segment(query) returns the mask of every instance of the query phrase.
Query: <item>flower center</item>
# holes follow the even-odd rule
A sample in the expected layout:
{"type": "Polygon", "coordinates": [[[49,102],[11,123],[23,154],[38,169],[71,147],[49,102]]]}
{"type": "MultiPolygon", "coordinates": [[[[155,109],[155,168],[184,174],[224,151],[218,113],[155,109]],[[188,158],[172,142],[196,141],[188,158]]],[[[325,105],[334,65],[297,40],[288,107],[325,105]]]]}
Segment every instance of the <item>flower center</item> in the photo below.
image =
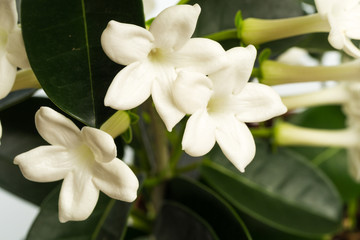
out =
{"type": "Polygon", "coordinates": [[[208,113],[211,114],[218,114],[223,113],[226,111],[228,103],[228,97],[221,95],[215,96],[217,95],[213,96],[212,96],[208,103],[207,108],[208,113]]]}
{"type": "Polygon", "coordinates": [[[85,144],[83,144],[73,149],[72,154],[74,159],[79,165],[84,167],[91,168],[94,163],[95,163],[95,159],[93,153],[89,147],[85,144]]]}
{"type": "Polygon", "coordinates": [[[164,50],[160,48],[153,48],[148,55],[148,58],[153,62],[165,62],[166,60],[166,54],[164,50]]]}

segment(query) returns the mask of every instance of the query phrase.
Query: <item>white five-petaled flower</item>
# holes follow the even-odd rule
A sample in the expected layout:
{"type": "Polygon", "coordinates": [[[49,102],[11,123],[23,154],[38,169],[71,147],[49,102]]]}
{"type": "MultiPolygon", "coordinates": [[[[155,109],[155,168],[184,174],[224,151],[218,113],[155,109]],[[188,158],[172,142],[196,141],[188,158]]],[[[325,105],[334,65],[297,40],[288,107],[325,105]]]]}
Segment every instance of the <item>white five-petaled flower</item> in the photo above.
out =
{"type": "Polygon", "coordinates": [[[255,144],[251,133],[244,122],[256,122],[263,121],[286,112],[286,108],[282,103],[280,98],[276,92],[271,88],[265,85],[257,83],[248,83],[256,55],[256,48],[251,45],[246,48],[239,47],[228,50],[226,54],[230,64],[229,66],[207,76],[199,73],[195,74],[184,71],[180,72],[173,86],[173,92],[175,101],[179,108],[187,114],[192,114],[187,122],[182,144],[183,149],[189,154],[193,156],[200,156],[208,153],[217,142],[225,155],[242,173],[245,167],[250,163],[254,156],[255,152],[255,144]]]}
{"type": "Polygon", "coordinates": [[[169,131],[183,118],[184,114],[178,110],[173,101],[170,89],[172,83],[176,77],[176,69],[180,68],[208,74],[222,67],[224,50],[219,43],[208,39],[200,38],[191,38],[196,26],[197,20],[200,13],[200,7],[196,3],[194,6],[186,5],[179,5],[170,7],[161,12],[154,20],[148,30],[135,25],[128,24],[110,21],[103,33],[101,39],[102,46],[106,54],[115,62],[124,65],[128,65],[117,74],[109,88],[105,98],[105,105],[109,106],[115,109],[122,110],[130,109],[136,107],[142,103],[151,95],[157,110],[169,131]]]}
{"type": "Polygon", "coordinates": [[[327,18],[331,28],[328,39],[330,44],[335,48],[344,50],[348,54],[359,59],[360,55],[360,50],[352,43],[351,39],[360,40],[360,0],[315,0],[316,7],[319,13],[325,18],[327,18]]]}
{"type": "Polygon", "coordinates": [[[93,210],[97,202],[100,190],[112,198],[129,202],[136,200],[138,185],[138,180],[129,167],[122,161],[116,157],[117,152],[115,143],[110,135],[98,129],[87,127],[83,127],[81,131],[72,121],[59,113],[47,107],[43,107],[36,113],[35,120],[36,126],[40,135],[48,142],[53,145],[47,146],[41,146],[27,152],[21,154],[15,157],[14,163],[18,164],[24,176],[30,180],[40,182],[48,182],[64,179],[60,192],[59,203],[59,218],[62,223],[71,220],[83,220],[89,217],[93,210]]]}
{"type": "Polygon", "coordinates": [[[5,97],[10,91],[14,83],[17,71],[17,67],[24,68],[30,68],[25,50],[21,30],[17,23],[18,17],[16,7],[16,0],[0,0],[0,99],[5,97]]]}

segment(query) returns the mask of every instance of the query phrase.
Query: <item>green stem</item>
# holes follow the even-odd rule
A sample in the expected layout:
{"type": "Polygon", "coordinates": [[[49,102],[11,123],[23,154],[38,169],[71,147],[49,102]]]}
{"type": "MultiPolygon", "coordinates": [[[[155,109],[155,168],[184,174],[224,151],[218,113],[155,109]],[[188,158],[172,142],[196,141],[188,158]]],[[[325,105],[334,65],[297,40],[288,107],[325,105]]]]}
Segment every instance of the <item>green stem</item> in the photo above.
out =
{"type": "Polygon", "coordinates": [[[217,41],[221,41],[231,39],[238,39],[238,36],[237,29],[227,29],[229,30],[224,30],[219,32],[204,36],[206,38],[213,39],[211,40],[217,41]]]}
{"type": "Polygon", "coordinates": [[[240,31],[239,35],[245,44],[260,44],[271,41],[300,35],[309,33],[320,32],[329,32],[330,26],[327,19],[322,18],[321,14],[313,14],[311,15],[303,16],[291,18],[279,19],[264,19],[248,18],[243,21],[240,27],[240,31]]]}
{"type": "Polygon", "coordinates": [[[351,199],[348,203],[347,213],[349,222],[348,221],[348,226],[349,230],[354,230],[357,224],[357,212],[359,205],[358,200],[356,197],[355,199],[351,199]]]}
{"type": "Polygon", "coordinates": [[[273,129],[271,128],[259,127],[261,128],[250,128],[250,130],[253,136],[255,137],[268,138],[272,136],[273,134],[273,129]]]}
{"type": "Polygon", "coordinates": [[[316,106],[322,105],[339,104],[343,104],[349,101],[349,93],[343,85],[336,85],[338,86],[326,88],[321,90],[309,93],[298,95],[292,96],[282,97],[282,101],[289,110],[298,108],[316,106]]]}
{"type": "Polygon", "coordinates": [[[291,65],[269,60],[267,60],[262,62],[260,67],[261,75],[260,82],[267,85],[275,85],[289,83],[307,82],[318,81],[327,81],[331,80],[338,81],[358,81],[360,73],[360,60],[355,60],[351,62],[337,65],[335,66],[310,66],[291,65]]]}

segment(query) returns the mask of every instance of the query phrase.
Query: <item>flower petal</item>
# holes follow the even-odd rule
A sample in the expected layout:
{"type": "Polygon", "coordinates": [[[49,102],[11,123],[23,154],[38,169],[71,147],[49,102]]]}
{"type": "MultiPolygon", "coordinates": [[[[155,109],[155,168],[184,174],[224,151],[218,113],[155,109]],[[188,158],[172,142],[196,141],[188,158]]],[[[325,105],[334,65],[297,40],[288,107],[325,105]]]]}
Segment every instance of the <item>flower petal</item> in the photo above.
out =
{"type": "Polygon", "coordinates": [[[59,180],[64,178],[73,166],[73,160],[71,156],[65,148],[60,146],[41,146],[16,156],[14,160],[14,164],[18,164],[24,177],[32,181],[41,182],[50,182],[59,180]]]}
{"type": "Polygon", "coordinates": [[[345,37],[341,30],[336,28],[337,27],[332,27],[329,33],[328,40],[331,46],[335,48],[340,50],[344,48],[345,41],[345,37]]]}
{"type": "Polygon", "coordinates": [[[48,107],[41,107],[37,112],[35,116],[35,122],[37,130],[44,140],[53,145],[57,145],[66,147],[71,148],[77,145],[81,142],[80,131],[76,125],[72,121],[61,114],[52,109],[48,107]]]}
{"type": "Polygon", "coordinates": [[[244,172],[245,167],[251,162],[255,155],[255,143],[251,133],[247,126],[243,123],[238,121],[234,116],[230,116],[222,119],[221,118],[221,122],[217,121],[218,125],[215,134],[217,143],[218,143],[224,154],[232,163],[239,171],[244,172]]]}
{"type": "Polygon", "coordinates": [[[317,10],[320,14],[324,15],[330,12],[331,11],[332,3],[330,3],[335,1],[332,0],[315,0],[315,5],[317,10]]]}
{"type": "Polygon", "coordinates": [[[349,149],[348,150],[349,157],[348,160],[348,168],[351,175],[357,182],[360,182],[360,162],[359,155],[360,157],[360,152],[358,148],[351,148],[349,149]]]}
{"type": "Polygon", "coordinates": [[[110,197],[116,199],[128,202],[131,202],[135,200],[137,196],[137,192],[139,185],[138,179],[129,167],[121,160],[117,158],[110,162],[99,164],[94,173],[93,181],[96,187],[110,197]]]}
{"type": "Polygon", "coordinates": [[[101,36],[101,43],[104,51],[109,58],[115,62],[124,65],[128,65],[132,63],[137,61],[146,59],[153,46],[154,39],[151,33],[145,29],[141,27],[131,24],[120,23],[113,20],[108,23],[108,24],[101,36]]]}
{"type": "Polygon", "coordinates": [[[229,64],[228,66],[216,72],[209,75],[209,78],[213,81],[214,87],[214,91],[218,94],[222,95],[223,94],[227,95],[232,93],[236,93],[235,94],[241,90],[249,80],[253,67],[256,56],[256,49],[253,45],[249,45],[249,46],[245,48],[241,47],[236,47],[231,49],[226,52],[226,54],[229,64]]]}
{"type": "Polygon", "coordinates": [[[30,68],[30,64],[26,53],[21,30],[19,27],[16,27],[11,33],[9,36],[8,40],[7,49],[7,56],[10,62],[15,66],[19,67],[23,69],[28,68],[30,68]]]}
{"type": "Polygon", "coordinates": [[[219,43],[215,41],[209,39],[201,38],[192,38],[180,49],[174,53],[173,60],[176,66],[184,68],[189,71],[195,71],[200,72],[207,75],[216,71],[226,66],[227,62],[225,51],[219,43]]]}
{"type": "Polygon", "coordinates": [[[62,185],[60,193],[59,202],[59,220],[63,223],[69,221],[81,221],[87,219],[91,214],[95,207],[98,200],[99,194],[99,190],[95,186],[91,180],[92,176],[86,172],[73,171],[68,174],[65,178],[62,185]]]}
{"type": "Polygon", "coordinates": [[[114,141],[112,137],[108,134],[107,133],[95,128],[87,127],[86,126],[82,128],[81,133],[83,137],[84,141],[90,148],[97,162],[109,162],[116,158],[117,153],[117,149],[114,141]]]}
{"type": "Polygon", "coordinates": [[[180,71],[177,78],[172,86],[172,90],[173,98],[175,103],[181,110],[187,114],[192,114],[198,110],[202,108],[206,108],[212,94],[212,83],[210,79],[203,74],[196,72],[180,71]]]}
{"type": "Polygon", "coordinates": [[[159,48],[166,49],[172,49],[176,50],[182,47],[190,38],[194,32],[196,26],[197,20],[201,10],[199,5],[195,4],[194,6],[188,5],[178,5],[170,7],[162,11],[154,20],[151,25],[149,30],[153,35],[155,39],[155,46],[159,48]]]}
{"type": "Polygon", "coordinates": [[[284,114],[287,110],[286,106],[282,102],[280,96],[270,87],[266,85],[258,83],[248,83],[239,94],[234,97],[234,102],[236,117],[242,122],[259,122],[264,121],[279,115],[284,114]]]}
{"type": "Polygon", "coordinates": [[[191,115],[187,122],[182,142],[182,147],[184,151],[190,155],[195,157],[204,155],[210,151],[213,147],[215,143],[215,129],[216,127],[214,122],[205,109],[198,111],[191,115]]]}
{"type": "Polygon", "coordinates": [[[16,8],[16,1],[14,0],[1,0],[0,3],[0,29],[3,29],[9,32],[12,30],[13,30],[17,23],[18,16],[16,8]]]}
{"type": "Polygon", "coordinates": [[[146,62],[143,63],[137,62],[131,64],[123,69],[116,75],[107,92],[105,98],[105,105],[113,108],[119,110],[126,110],[134,108],[138,106],[146,100],[150,96],[152,84],[158,73],[154,67],[150,63],[146,62]]]}
{"type": "Polygon", "coordinates": [[[152,98],[156,109],[159,115],[163,121],[168,131],[171,131],[174,126],[185,116],[185,113],[179,110],[173,99],[171,89],[171,82],[173,82],[176,76],[175,74],[175,70],[171,69],[164,69],[164,75],[156,81],[154,81],[152,88],[152,98]]]}
{"type": "Polygon", "coordinates": [[[1,99],[7,96],[11,90],[14,84],[16,76],[16,70],[17,72],[16,66],[12,65],[7,58],[5,53],[0,50],[0,99],[1,99]]]}
{"type": "Polygon", "coordinates": [[[344,42],[344,46],[343,51],[349,55],[355,58],[360,58],[360,49],[354,45],[354,43],[349,39],[345,39],[344,42]]]}

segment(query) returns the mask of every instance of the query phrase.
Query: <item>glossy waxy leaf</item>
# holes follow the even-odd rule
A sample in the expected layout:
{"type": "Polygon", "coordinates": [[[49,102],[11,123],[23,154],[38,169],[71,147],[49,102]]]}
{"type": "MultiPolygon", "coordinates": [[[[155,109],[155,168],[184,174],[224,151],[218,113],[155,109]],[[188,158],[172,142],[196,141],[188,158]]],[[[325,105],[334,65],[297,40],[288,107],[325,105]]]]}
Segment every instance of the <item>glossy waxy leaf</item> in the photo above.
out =
{"type": "Polygon", "coordinates": [[[121,67],[110,60],[103,51],[100,42],[100,37],[108,22],[112,20],[144,26],[144,20],[142,6],[142,1],[138,0],[129,1],[125,0],[114,1],[110,0],[54,0],[50,1],[44,0],[22,0],[21,14],[23,37],[31,66],[41,85],[51,100],[60,108],[75,118],[90,126],[99,127],[114,111],[109,108],[104,107],[104,97],[110,83],[121,67]]]}
{"type": "Polygon", "coordinates": [[[157,219],[155,226],[155,235],[157,240],[166,240],[170,239],[175,240],[195,240],[199,239],[204,240],[217,240],[219,239],[213,231],[211,227],[199,216],[195,213],[183,205],[173,202],[168,201],[164,203],[157,219]]]}
{"type": "MultiPolygon", "coordinates": [[[[14,156],[39,146],[48,144],[39,136],[35,127],[34,120],[35,112],[42,106],[49,106],[54,107],[48,99],[42,98],[31,98],[26,101],[9,108],[0,111],[0,118],[3,130],[0,148],[0,187],[1,187],[20,197],[37,205],[40,205],[43,200],[58,183],[40,183],[32,182],[24,178],[18,166],[13,163],[14,156]]],[[[18,99],[14,96],[9,96],[10,98],[14,97],[18,99]]],[[[3,100],[8,101],[8,99],[3,100]]]]}
{"type": "Polygon", "coordinates": [[[231,206],[213,191],[206,186],[196,181],[185,178],[175,178],[168,183],[167,188],[167,199],[183,204],[198,215],[212,227],[216,234],[221,240],[242,239],[252,239],[245,225],[242,220],[231,206]]]}
{"type": "Polygon", "coordinates": [[[342,204],[341,199],[338,193],[327,177],[309,163],[302,156],[288,150],[279,148],[275,154],[271,150],[265,143],[258,143],[256,157],[246,169],[245,173],[241,174],[229,161],[220,156],[212,156],[212,161],[206,161],[202,169],[202,175],[208,183],[211,186],[235,206],[240,211],[262,223],[280,231],[296,236],[314,238],[322,236],[336,231],[339,227],[342,215],[342,204]]]}

